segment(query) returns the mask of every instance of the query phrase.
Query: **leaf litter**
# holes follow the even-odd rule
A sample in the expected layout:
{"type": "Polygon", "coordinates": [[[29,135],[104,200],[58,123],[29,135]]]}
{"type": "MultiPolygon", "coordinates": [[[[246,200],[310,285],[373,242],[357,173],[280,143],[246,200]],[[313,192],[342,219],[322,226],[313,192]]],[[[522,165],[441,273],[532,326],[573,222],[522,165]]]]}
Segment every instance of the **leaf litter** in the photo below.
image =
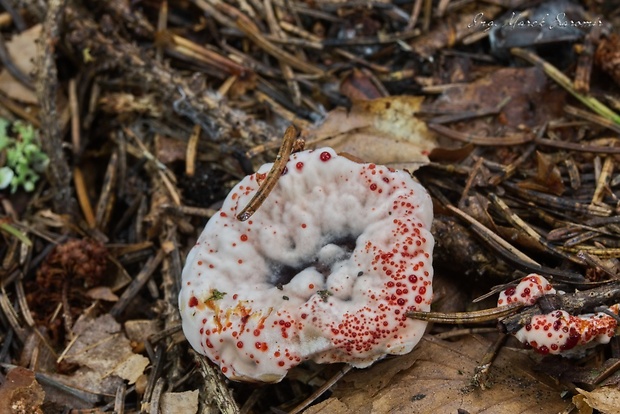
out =
{"type": "Polygon", "coordinates": [[[402,358],[392,359],[376,365],[365,371],[353,372],[344,377],[335,388],[330,398],[306,411],[310,413],[332,412],[337,414],[354,413],[370,413],[413,412],[417,413],[456,412],[460,409],[472,413],[493,413],[500,407],[503,411],[514,413],[545,412],[561,412],[571,404],[561,397],[561,389],[543,376],[532,372],[535,363],[523,352],[509,348],[503,349],[495,361],[489,388],[482,390],[471,383],[482,356],[491,343],[481,337],[469,335],[452,342],[427,337],[409,354],[402,358]]]}
{"type": "MultiPolygon", "coordinates": [[[[343,376],[338,366],[301,365],[280,384],[261,387],[225,382],[209,363],[191,354],[181,332],[176,307],[179,276],[185,254],[230,187],[265,161],[272,161],[285,127],[294,122],[311,145],[332,145],[356,157],[413,171],[434,197],[435,270],[447,286],[437,290],[437,311],[458,312],[492,307],[485,298],[533,270],[551,276],[560,289],[593,292],[589,307],[572,306],[579,312],[610,303],[620,273],[618,245],[618,108],[617,10],[596,2],[572,2],[566,19],[601,21],[601,27],[571,30],[566,40],[555,31],[526,41],[521,26],[472,27],[474,16],[510,21],[513,11],[538,15],[542,10],[519,0],[509,4],[441,2],[423,8],[420,1],[361,5],[355,2],[155,1],[81,1],[65,5],[53,0],[47,4],[7,3],[0,19],[4,80],[8,66],[21,69],[14,80],[0,83],[0,117],[25,121],[41,129],[41,146],[51,159],[47,179],[30,192],[0,193],[0,341],[0,396],[0,405],[16,396],[27,412],[60,412],[71,409],[124,412],[292,412],[310,398],[311,410],[364,411],[369,399],[378,411],[461,409],[472,412],[537,411],[523,385],[534,391],[546,412],[570,411],[570,394],[579,412],[612,412],[617,382],[617,339],[576,361],[539,358],[509,342],[488,370],[483,390],[470,384],[498,329],[492,325],[452,328],[436,323],[413,353],[343,376]],[[82,268],[48,263],[56,246],[74,246],[71,240],[105,246],[98,257],[85,256],[87,267],[106,264],[104,278],[89,279],[82,268]],[[24,85],[19,93],[8,88],[16,82],[24,85]],[[486,337],[466,335],[477,330],[486,337]]],[[[544,6],[563,13],[566,2],[553,1],[544,6]]],[[[519,314],[504,322],[518,326],[519,314]]]]}

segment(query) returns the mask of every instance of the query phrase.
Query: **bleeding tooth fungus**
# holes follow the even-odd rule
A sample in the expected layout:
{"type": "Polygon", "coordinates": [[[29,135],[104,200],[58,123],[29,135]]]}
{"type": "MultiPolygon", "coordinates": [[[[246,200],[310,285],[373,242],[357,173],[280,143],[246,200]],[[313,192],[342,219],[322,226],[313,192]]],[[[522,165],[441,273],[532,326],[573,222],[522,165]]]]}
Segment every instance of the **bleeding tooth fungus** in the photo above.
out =
{"type": "Polygon", "coordinates": [[[185,335],[194,349],[210,358],[229,379],[249,381],[278,382],[293,367],[306,360],[322,363],[345,362],[357,367],[365,367],[390,354],[404,354],[410,352],[424,333],[427,322],[406,318],[407,311],[429,311],[432,297],[432,253],[434,240],[429,231],[432,219],[432,203],[425,189],[407,173],[378,165],[357,163],[335,153],[331,148],[291,154],[286,171],[259,210],[246,222],[235,218],[259,187],[257,180],[270,170],[271,164],[264,164],[258,172],[246,177],[231,191],[219,212],[211,218],[186,261],[179,301],[185,335]]]}
{"type": "MultiPolygon", "coordinates": [[[[601,312],[593,314],[574,316],[562,310],[555,310],[547,314],[534,316],[529,323],[514,334],[517,339],[523,343],[530,346],[542,354],[558,354],[567,352],[575,348],[580,349],[598,344],[608,343],[615,334],[617,323],[613,317],[601,312]]],[[[498,301],[498,307],[514,303],[523,303],[529,306],[534,304],[543,295],[557,293],[551,285],[545,278],[536,274],[530,274],[521,280],[517,286],[509,288],[500,294],[498,301]]],[[[616,304],[608,309],[617,315],[620,309],[620,305],[616,304]]]]}

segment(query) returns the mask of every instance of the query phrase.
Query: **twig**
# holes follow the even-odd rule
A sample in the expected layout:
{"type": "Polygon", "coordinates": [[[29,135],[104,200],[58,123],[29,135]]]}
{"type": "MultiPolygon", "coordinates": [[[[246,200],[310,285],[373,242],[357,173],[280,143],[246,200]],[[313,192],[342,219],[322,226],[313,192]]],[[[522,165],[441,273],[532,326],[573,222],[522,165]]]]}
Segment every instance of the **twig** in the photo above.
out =
{"type": "MultiPolygon", "coordinates": [[[[169,8],[167,0],[163,0],[160,6],[157,23],[157,33],[163,33],[167,30],[168,16],[169,8]]],[[[158,44],[156,50],[156,54],[155,59],[161,63],[163,59],[164,49],[163,45],[158,44]]]]}
{"type": "Polygon", "coordinates": [[[150,371],[141,404],[144,406],[150,405],[153,401],[153,396],[157,382],[160,378],[165,364],[164,356],[165,346],[159,346],[154,351],[147,341],[145,345],[152,367],[150,371]]]}
{"type": "Polygon", "coordinates": [[[535,138],[531,135],[520,135],[501,137],[493,137],[477,136],[470,133],[462,133],[451,129],[442,125],[431,123],[427,123],[428,128],[438,133],[450,138],[463,142],[484,146],[504,146],[519,145],[527,143],[535,138]]]}
{"type": "Polygon", "coordinates": [[[186,116],[203,128],[212,139],[216,140],[223,136],[228,137],[232,136],[251,140],[273,135],[273,130],[267,123],[256,121],[253,117],[232,108],[211,94],[195,93],[189,84],[180,73],[164,65],[140,50],[134,42],[130,42],[115,33],[102,33],[100,28],[84,10],[68,6],[65,10],[68,31],[76,35],[66,38],[76,50],[89,49],[97,60],[113,67],[123,68],[126,79],[138,79],[145,89],[159,91],[178,114],[186,116]]]}
{"type": "Polygon", "coordinates": [[[521,230],[548,252],[552,255],[562,259],[566,259],[581,264],[581,260],[558,249],[544,239],[541,235],[515,213],[511,211],[510,207],[498,196],[494,193],[489,193],[489,198],[494,205],[502,212],[505,219],[517,229],[521,230]]]}
{"type": "Polygon", "coordinates": [[[55,211],[59,213],[69,213],[72,209],[73,203],[71,185],[71,173],[63,152],[61,129],[59,123],[60,118],[56,102],[58,84],[57,71],[55,60],[55,48],[59,38],[60,22],[63,16],[64,0],[50,0],[42,31],[39,40],[40,49],[38,54],[37,75],[37,95],[41,108],[40,116],[41,124],[41,146],[50,159],[48,170],[48,180],[52,188],[52,199],[55,211]]]}
{"type": "Polygon", "coordinates": [[[209,400],[213,399],[222,414],[238,414],[240,411],[230,391],[225,384],[221,374],[207,361],[205,357],[194,352],[192,353],[200,365],[202,374],[205,381],[205,395],[209,397],[209,400]]]}
{"type": "Polygon", "coordinates": [[[198,146],[198,141],[200,137],[200,133],[202,130],[199,124],[196,124],[192,130],[192,132],[187,143],[187,149],[185,155],[185,174],[189,177],[193,177],[196,172],[196,157],[198,146]]]}
{"type": "MultiPolygon", "coordinates": [[[[283,61],[280,61],[280,67],[292,96],[293,103],[297,106],[301,106],[301,94],[298,82],[294,79],[295,77],[294,73],[290,65],[283,61]]],[[[270,29],[274,37],[286,40],[286,37],[283,31],[278,24],[271,0],[263,0],[266,18],[270,29]]],[[[298,51],[298,58],[305,60],[300,56],[298,51]]]]}
{"type": "Polygon", "coordinates": [[[327,391],[343,377],[352,369],[352,365],[346,365],[328,380],[305,400],[298,405],[290,411],[289,410],[289,414],[298,414],[306,408],[327,391]]]}
{"type": "Polygon", "coordinates": [[[526,190],[513,183],[505,182],[504,186],[512,192],[518,195],[523,203],[533,202],[539,208],[545,206],[554,209],[559,209],[571,211],[578,213],[605,217],[609,216],[613,213],[613,209],[607,205],[589,205],[573,200],[531,190],[526,190]]]}
{"type": "MultiPolygon", "coordinates": [[[[456,207],[448,203],[444,206],[471,225],[470,230],[477,235],[505,261],[519,268],[529,271],[553,276],[555,280],[569,282],[580,282],[584,279],[581,275],[558,269],[543,266],[520,251],[499,236],[477,220],[456,207]]],[[[431,186],[431,192],[435,192],[431,186]]]]}
{"type": "Polygon", "coordinates": [[[489,388],[488,377],[493,362],[498,355],[501,348],[509,336],[500,332],[500,335],[492,345],[486,351],[481,362],[475,367],[475,373],[472,380],[473,384],[483,390],[489,388]]]}
{"type": "Polygon", "coordinates": [[[296,143],[297,129],[292,125],[286,129],[283,139],[283,143],[278,153],[271,169],[257,191],[247,205],[241,211],[237,216],[238,221],[247,221],[260,207],[277,183],[285,168],[289,158],[294,149],[296,143]]]}
{"type": "Polygon", "coordinates": [[[228,74],[244,77],[250,72],[247,68],[216,52],[201,46],[180,36],[170,32],[163,32],[158,34],[158,45],[165,47],[168,51],[183,55],[189,58],[195,59],[218,70],[222,70],[228,74]]]}
{"type": "Polygon", "coordinates": [[[119,414],[124,414],[125,398],[128,390],[126,385],[123,381],[117,388],[115,396],[114,405],[113,404],[114,413],[119,414]]]}
{"type": "Polygon", "coordinates": [[[160,249],[157,254],[149,259],[141,271],[123,293],[116,304],[111,309],[109,313],[114,317],[118,317],[125,309],[138,292],[139,292],[149,279],[160,264],[165,254],[164,250],[160,249]]]}
{"type": "Polygon", "coordinates": [[[595,124],[602,126],[611,130],[617,133],[620,133],[620,125],[617,124],[611,121],[607,118],[603,117],[570,105],[564,105],[564,111],[572,115],[580,118],[595,124]]]}
{"type": "Polygon", "coordinates": [[[72,150],[73,154],[76,155],[80,153],[81,145],[80,120],[79,104],[77,94],[77,82],[75,78],[71,78],[69,82],[69,105],[71,116],[71,128],[72,150]]]}
{"type": "MultiPolygon", "coordinates": [[[[166,220],[160,238],[160,244],[167,247],[169,254],[165,256],[162,262],[161,271],[162,278],[161,283],[161,287],[165,303],[178,303],[178,296],[180,284],[177,277],[182,273],[183,266],[179,246],[177,225],[171,220],[166,220]]],[[[183,360],[182,353],[185,353],[185,347],[174,342],[173,336],[168,336],[162,346],[166,346],[167,368],[164,374],[170,384],[177,382],[182,377],[185,370],[181,361],[183,360]]],[[[164,331],[177,326],[180,322],[180,314],[176,310],[165,313],[164,326],[164,331]]]]}
{"type": "Polygon", "coordinates": [[[157,380],[150,399],[149,412],[153,414],[160,414],[161,411],[160,406],[160,401],[166,382],[164,378],[160,376],[157,380]]]}
{"type": "MultiPolygon", "coordinates": [[[[539,145],[568,150],[582,152],[610,154],[620,154],[620,146],[614,146],[592,145],[588,143],[581,143],[569,142],[544,138],[535,138],[535,142],[539,145]]],[[[620,142],[614,138],[611,142],[616,143],[620,142]]]]}
{"type": "Polygon", "coordinates": [[[317,75],[321,77],[326,74],[323,70],[304,61],[299,60],[297,57],[277,47],[263,36],[258,28],[247,16],[228,4],[218,1],[214,1],[215,8],[219,11],[225,12],[235,20],[237,28],[243,32],[253,42],[267,53],[280,61],[284,62],[292,67],[305,73],[317,75]]]}
{"type": "Polygon", "coordinates": [[[491,115],[496,115],[500,113],[504,106],[510,102],[511,97],[506,97],[496,106],[492,108],[482,108],[477,110],[461,111],[457,111],[453,113],[444,114],[436,117],[431,118],[428,122],[434,124],[439,124],[455,122],[491,115]]]}
{"type": "Polygon", "coordinates": [[[514,303],[509,305],[481,310],[479,311],[449,313],[435,312],[413,311],[407,312],[406,316],[410,318],[433,322],[448,324],[481,323],[496,320],[507,316],[513,314],[520,309],[524,307],[524,305],[520,303],[514,303]]]}
{"type": "Polygon", "coordinates": [[[66,334],[70,340],[74,337],[73,327],[73,318],[71,314],[71,307],[69,303],[69,293],[71,278],[66,276],[62,286],[61,297],[62,304],[63,310],[63,320],[66,334]]]}
{"type": "Polygon", "coordinates": [[[606,156],[599,176],[596,183],[596,187],[591,201],[591,205],[595,205],[599,204],[603,202],[603,196],[605,191],[609,190],[609,181],[613,173],[614,169],[615,162],[614,157],[606,156]]]}
{"type": "Polygon", "coordinates": [[[533,266],[540,267],[540,264],[535,261],[515,248],[499,236],[493,232],[477,220],[454,206],[448,205],[446,207],[462,219],[469,223],[473,228],[484,232],[499,245],[503,247],[507,251],[519,258],[520,260],[533,266]]]}
{"type": "Polygon", "coordinates": [[[106,231],[110,220],[115,199],[115,194],[114,189],[117,179],[118,152],[114,151],[108,163],[98,203],[96,209],[96,225],[101,230],[106,231]]]}
{"type": "Polygon", "coordinates": [[[405,28],[406,31],[412,30],[415,26],[417,22],[421,8],[422,2],[424,0],[415,0],[414,6],[412,8],[411,14],[408,22],[405,28]]]}
{"type": "Polygon", "coordinates": [[[76,166],[73,171],[74,184],[78,200],[80,206],[85,219],[90,228],[94,228],[97,223],[90,200],[88,194],[83,174],[80,167],[76,166]]]}

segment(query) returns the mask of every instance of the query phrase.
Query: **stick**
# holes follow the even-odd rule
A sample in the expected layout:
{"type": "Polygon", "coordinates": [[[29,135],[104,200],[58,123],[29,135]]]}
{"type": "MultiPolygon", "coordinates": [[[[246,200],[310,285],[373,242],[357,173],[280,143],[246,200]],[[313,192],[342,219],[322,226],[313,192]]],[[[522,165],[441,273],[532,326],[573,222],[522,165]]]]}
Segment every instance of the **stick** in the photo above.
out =
{"type": "Polygon", "coordinates": [[[256,212],[276,185],[279,178],[282,174],[285,168],[289,158],[295,146],[296,141],[297,131],[295,127],[291,125],[286,130],[283,138],[283,142],[277,155],[274,163],[266,178],[260,185],[258,190],[247,205],[246,205],[237,216],[238,221],[246,221],[256,212]]]}

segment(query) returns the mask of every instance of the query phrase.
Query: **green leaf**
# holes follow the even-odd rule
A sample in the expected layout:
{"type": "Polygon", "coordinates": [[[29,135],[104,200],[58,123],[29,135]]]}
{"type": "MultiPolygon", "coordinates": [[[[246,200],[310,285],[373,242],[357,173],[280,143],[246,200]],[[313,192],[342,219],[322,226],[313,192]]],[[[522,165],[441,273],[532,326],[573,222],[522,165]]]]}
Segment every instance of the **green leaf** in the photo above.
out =
{"type": "Polygon", "coordinates": [[[0,190],[7,188],[11,182],[14,176],[14,173],[12,169],[8,167],[3,167],[1,168],[0,169],[0,190]]]}
{"type": "Polygon", "coordinates": [[[49,164],[49,157],[41,150],[38,136],[38,132],[32,125],[21,121],[17,121],[13,123],[11,128],[17,139],[7,136],[8,125],[8,121],[0,118],[0,149],[6,148],[5,152],[6,156],[6,166],[9,170],[5,170],[0,178],[0,183],[5,185],[0,189],[5,189],[9,184],[12,193],[16,192],[19,186],[23,187],[25,191],[33,191],[40,177],[38,173],[44,171],[49,164]]]}

